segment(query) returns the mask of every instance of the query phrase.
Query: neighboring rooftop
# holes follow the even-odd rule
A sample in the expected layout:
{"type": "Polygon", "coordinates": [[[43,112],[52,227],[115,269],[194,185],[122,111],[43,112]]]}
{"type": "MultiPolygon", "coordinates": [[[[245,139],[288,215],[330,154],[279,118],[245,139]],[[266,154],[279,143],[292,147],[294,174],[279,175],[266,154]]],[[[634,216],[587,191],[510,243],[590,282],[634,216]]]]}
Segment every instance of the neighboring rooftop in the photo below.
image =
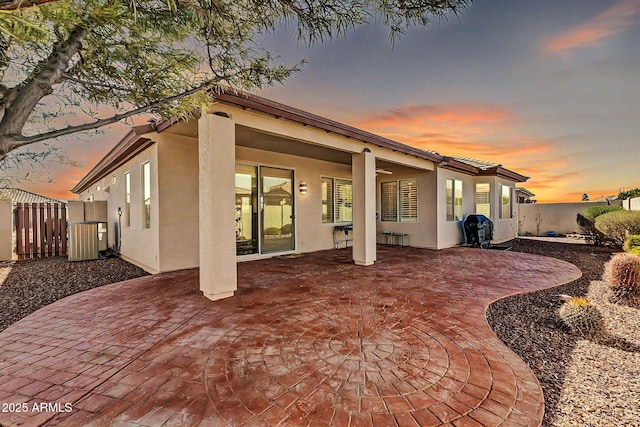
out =
{"type": "Polygon", "coordinates": [[[502,166],[501,164],[494,163],[465,157],[455,156],[450,157],[461,162],[477,168],[481,170],[486,170],[502,166]]]}
{"type": "Polygon", "coordinates": [[[0,188],[0,199],[8,199],[12,200],[12,204],[21,203],[65,203],[63,201],[36,194],[28,191],[16,188],[0,188]]]}

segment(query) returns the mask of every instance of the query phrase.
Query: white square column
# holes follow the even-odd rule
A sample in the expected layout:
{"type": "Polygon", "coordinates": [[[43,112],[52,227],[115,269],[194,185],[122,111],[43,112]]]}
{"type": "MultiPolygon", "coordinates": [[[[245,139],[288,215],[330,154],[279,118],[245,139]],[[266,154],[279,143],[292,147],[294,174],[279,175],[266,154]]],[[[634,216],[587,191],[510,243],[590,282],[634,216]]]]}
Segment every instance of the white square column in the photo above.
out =
{"type": "Polygon", "coordinates": [[[376,196],[375,155],[367,149],[361,153],[352,155],[353,212],[353,259],[356,264],[361,265],[372,265],[376,259],[376,196]]]}
{"type": "Polygon", "coordinates": [[[216,300],[233,296],[237,288],[236,244],[235,229],[235,122],[229,118],[213,114],[203,114],[198,123],[199,155],[199,249],[200,289],[208,299],[216,300]]]}

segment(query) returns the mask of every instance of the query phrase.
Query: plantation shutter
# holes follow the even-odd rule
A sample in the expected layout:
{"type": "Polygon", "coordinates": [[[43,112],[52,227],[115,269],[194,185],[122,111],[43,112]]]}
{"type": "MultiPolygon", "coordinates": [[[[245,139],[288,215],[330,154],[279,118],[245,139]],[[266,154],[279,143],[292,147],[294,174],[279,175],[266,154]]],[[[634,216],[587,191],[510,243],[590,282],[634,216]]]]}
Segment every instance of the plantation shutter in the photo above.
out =
{"type": "Polygon", "coordinates": [[[416,179],[399,180],[400,194],[400,222],[417,222],[418,218],[417,182],[416,179]]]}
{"type": "Polygon", "coordinates": [[[396,180],[392,182],[383,182],[381,185],[382,198],[381,203],[382,216],[381,221],[397,221],[398,216],[397,201],[397,185],[396,180]]]}
{"type": "Polygon", "coordinates": [[[336,210],[335,214],[336,222],[349,222],[353,220],[352,213],[352,182],[348,180],[335,179],[335,206],[336,210]]]}
{"type": "Polygon", "coordinates": [[[334,193],[333,179],[331,178],[322,177],[322,223],[334,223],[333,193],[334,193]]]}
{"type": "Polygon", "coordinates": [[[488,218],[491,218],[490,197],[490,183],[477,183],[476,186],[475,198],[476,210],[475,208],[476,213],[484,215],[488,218]]]}

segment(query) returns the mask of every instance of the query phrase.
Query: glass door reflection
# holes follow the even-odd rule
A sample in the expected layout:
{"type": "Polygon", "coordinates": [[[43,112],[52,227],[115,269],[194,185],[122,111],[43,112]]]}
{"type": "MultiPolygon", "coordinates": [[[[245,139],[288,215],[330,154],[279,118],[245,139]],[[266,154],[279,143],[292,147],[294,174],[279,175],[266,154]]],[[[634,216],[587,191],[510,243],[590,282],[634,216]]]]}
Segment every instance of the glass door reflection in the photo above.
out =
{"type": "Polygon", "coordinates": [[[235,208],[236,255],[242,255],[255,254],[259,252],[258,235],[259,235],[258,214],[258,189],[257,166],[236,165],[235,186],[236,201],[235,208]]]}
{"type": "Polygon", "coordinates": [[[261,192],[262,234],[261,239],[263,253],[295,250],[294,229],[293,170],[265,167],[260,167],[261,192]]]}

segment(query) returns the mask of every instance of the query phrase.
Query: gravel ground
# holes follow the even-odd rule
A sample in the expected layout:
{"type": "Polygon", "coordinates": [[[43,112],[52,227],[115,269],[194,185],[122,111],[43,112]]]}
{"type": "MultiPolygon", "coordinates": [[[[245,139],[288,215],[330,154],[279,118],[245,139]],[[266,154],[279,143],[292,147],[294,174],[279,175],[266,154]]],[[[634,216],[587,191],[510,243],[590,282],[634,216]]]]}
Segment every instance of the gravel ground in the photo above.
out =
{"type": "Polygon", "coordinates": [[[640,311],[633,308],[610,304],[606,295],[606,287],[601,280],[605,262],[609,260],[613,251],[607,248],[523,239],[513,241],[513,250],[553,257],[571,262],[581,269],[583,276],[577,281],[551,289],[507,298],[496,302],[490,306],[487,312],[489,323],[500,338],[530,366],[542,386],[545,398],[545,415],[542,426],[640,426],[640,311]],[[558,317],[557,312],[561,304],[557,294],[585,296],[600,307],[607,322],[609,337],[595,343],[571,332],[558,317]]]}
{"type": "Polygon", "coordinates": [[[0,331],[40,308],[57,300],[73,294],[104,285],[142,276],[148,274],[140,268],[118,258],[109,258],[93,261],[71,262],[63,257],[18,261],[0,265],[0,277],[6,274],[4,282],[0,279],[0,331]]]}

